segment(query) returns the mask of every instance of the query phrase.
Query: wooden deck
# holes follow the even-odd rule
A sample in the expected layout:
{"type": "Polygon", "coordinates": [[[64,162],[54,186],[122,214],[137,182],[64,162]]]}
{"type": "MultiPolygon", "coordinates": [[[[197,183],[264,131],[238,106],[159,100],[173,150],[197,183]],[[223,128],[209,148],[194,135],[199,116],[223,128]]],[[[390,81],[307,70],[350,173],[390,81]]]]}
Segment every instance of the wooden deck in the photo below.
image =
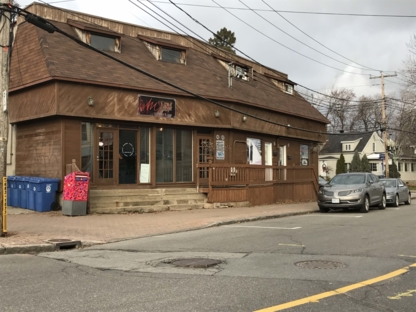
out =
{"type": "Polygon", "coordinates": [[[280,202],[299,202],[314,201],[317,199],[318,183],[318,176],[313,166],[265,166],[222,164],[198,164],[197,170],[209,171],[208,185],[201,185],[199,178],[198,176],[197,185],[198,192],[208,193],[208,202],[212,203],[233,202],[240,202],[247,201],[254,205],[259,205],[270,204],[280,202]]]}

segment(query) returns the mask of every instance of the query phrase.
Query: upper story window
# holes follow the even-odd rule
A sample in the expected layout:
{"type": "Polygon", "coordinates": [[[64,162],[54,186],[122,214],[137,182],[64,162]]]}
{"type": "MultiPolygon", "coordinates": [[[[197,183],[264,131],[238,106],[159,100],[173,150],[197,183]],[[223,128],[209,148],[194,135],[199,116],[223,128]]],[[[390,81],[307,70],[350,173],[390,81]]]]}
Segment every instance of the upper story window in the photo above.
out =
{"type": "Polygon", "coordinates": [[[372,144],[373,150],[374,153],[376,149],[376,143],[374,143],[372,144]]]}
{"type": "Polygon", "coordinates": [[[186,47],[182,46],[169,42],[143,36],[139,35],[137,37],[142,40],[145,45],[157,60],[163,61],[171,63],[182,64],[186,64],[186,47]]]}
{"type": "Polygon", "coordinates": [[[278,74],[274,75],[268,73],[264,73],[264,76],[271,79],[272,83],[282,90],[284,92],[288,94],[293,95],[294,93],[294,86],[297,84],[287,79],[287,75],[283,74],[280,74],[283,76],[278,76],[278,74]]]}
{"type": "Polygon", "coordinates": [[[212,53],[211,54],[228,72],[228,77],[231,78],[236,78],[240,80],[246,81],[250,81],[250,77],[253,73],[253,69],[249,66],[238,61],[227,58],[218,54],[212,53]]]}
{"type": "Polygon", "coordinates": [[[112,37],[104,36],[99,34],[91,33],[90,36],[90,45],[95,48],[102,51],[110,51],[115,52],[117,47],[116,38],[112,37]]]}
{"type": "Polygon", "coordinates": [[[170,49],[172,48],[161,47],[160,50],[161,48],[160,58],[161,60],[173,63],[183,63],[182,60],[182,53],[180,50],[170,49]]]}
{"type": "Polygon", "coordinates": [[[285,90],[285,92],[289,94],[293,94],[293,85],[286,83],[284,84],[285,90]]]}
{"type": "Polygon", "coordinates": [[[121,36],[117,33],[110,30],[106,28],[95,25],[72,20],[68,20],[68,24],[72,26],[80,39],[85,43],[97,49],[102,51],[117,52],[121,53],[121,36]]]}
{"type": "Polygon", "coordinates": [[[232,69],[234,72],[234,76],[239,79],[241,79],[247,81],[249,80],[248,68],[233,64],[232,67],[233,67],[232,69]]]}

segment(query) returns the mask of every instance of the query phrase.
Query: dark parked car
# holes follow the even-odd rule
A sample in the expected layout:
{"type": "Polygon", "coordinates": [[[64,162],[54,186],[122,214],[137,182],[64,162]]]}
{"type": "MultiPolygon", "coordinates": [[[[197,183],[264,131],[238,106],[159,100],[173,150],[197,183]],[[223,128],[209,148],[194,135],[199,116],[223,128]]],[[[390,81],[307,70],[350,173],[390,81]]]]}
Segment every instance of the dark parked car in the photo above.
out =
{"type": "Polygon", "coordinates": [[[374,206],[378,205],[379,209],[386,209],[386,194],[384,184],[374,174],[368,173],[346,173],[337,175],[330,180],[328,184],[320,188],[318,194],[318,205],[321,212],[327,212],[331,209],[355,209],[366,214],[369,210],[370,206],[374,206]]]}
{"type": "Polygon", "coordinates": [[[396,207],[398,207],[400,203],[400,202],[404,202],[405,204],[410,205],[411,203],[411,193],[409,189],[405,183],[400,179],[394,178],[387,178],[385,179],[381,179],[382,182],[385,186],[386,192],[386,196],[387,204],[391,204],[396,207]]]}

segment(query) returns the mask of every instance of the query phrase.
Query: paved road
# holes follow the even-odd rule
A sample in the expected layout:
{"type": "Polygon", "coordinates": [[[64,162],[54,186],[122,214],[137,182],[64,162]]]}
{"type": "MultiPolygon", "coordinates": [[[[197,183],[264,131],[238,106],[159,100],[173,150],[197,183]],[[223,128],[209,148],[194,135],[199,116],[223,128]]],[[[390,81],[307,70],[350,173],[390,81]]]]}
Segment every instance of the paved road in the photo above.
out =
{"type": "Polygon", "coordinates": [[[91,247],[86,249],[30,255],[5,255],[0,257],[0,302],[2,311],[255,311],[279,311],[283,309],[294,311],[332,312],[337,311],[415,311],[416,301],[416,238],[416,206],[401,205],[398,209],[372,210],[367,214],[348,212],[335,212],[327,214],[314,214],[230,225],[188,232],[149,237],[91,247]],[[219,265],[205,269],[176,267],[172,264],[176,259],[203,258],[222,261],[219,265]]]}

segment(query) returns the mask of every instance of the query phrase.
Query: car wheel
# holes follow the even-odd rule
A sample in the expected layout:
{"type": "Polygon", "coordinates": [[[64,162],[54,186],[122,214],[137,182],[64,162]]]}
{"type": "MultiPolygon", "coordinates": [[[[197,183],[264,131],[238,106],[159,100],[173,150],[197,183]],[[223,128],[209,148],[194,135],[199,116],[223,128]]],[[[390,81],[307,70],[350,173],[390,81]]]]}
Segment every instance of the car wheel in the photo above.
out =
{"type": "Polygon", "coordinates": [[[408,198],[407,202],[406,200],[405,203],[406,205],[410,205],[411,203],[411,193],[409,193],[408,198]]]}
{"type": "Polygon", "coordinates": [[[379,207],[380,210],[384,210],[386,207],[386,195],[384,194],[383,193],[381,201],[378,207],[379,207]]]}
{"type": "Polygon", "coordinates": [[[320,205],[319,209],[321,213],[328,213],[329,212],[329,208],[321,207],[320,205]]]}
{"type": "Polygon", "coordinates": [[[396,193],[395,200],[395,201],[393,205],[395,206],[393,207],[398,207],[399,205],[399,197],[396,193]]]}
{"type": "Polygon", "coordinates": [[[369,211],[370,204],[369,200],[369,196],[367,194],[364,198],[363,204],[360,210],[360,212],[364,213],[368,213],[369,211]]]}

